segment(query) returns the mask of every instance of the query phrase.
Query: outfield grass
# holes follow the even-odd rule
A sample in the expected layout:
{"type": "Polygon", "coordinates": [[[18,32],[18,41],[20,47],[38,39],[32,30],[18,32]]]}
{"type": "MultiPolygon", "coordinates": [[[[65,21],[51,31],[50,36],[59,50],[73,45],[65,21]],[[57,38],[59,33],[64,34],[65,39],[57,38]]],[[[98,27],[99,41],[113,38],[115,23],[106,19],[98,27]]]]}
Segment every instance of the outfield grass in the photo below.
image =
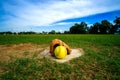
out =
{"type": "Polygon", "coordinates": [[[49,46],[49,45],[51,41],[52,40],[56,38],[63,40],[65,42],[73,48],[83,48],[83,49],[85,53],[84,55],[78,58],[74,59],[69,62],[61,64],[59,63],[57,63],[45,58],[40,59],[34,58],[36,57],[30,58],[24,58],[16,59],[15,61],[5,62],[4,63],[2,62],[0,63],[0,67],[2,70],[2,72],[0,74],[0,79],[6,80],[10,79],[11,80],[18,80],[27,79],[27,80],[51,79],[62,80],[60,79],[83,80],[120,80],[120,75],[119,77],[120,71],[120,35],[4,35],[6,36],[0,35],[0,44],[3,45],[13,44],[28,43],[32,43],[40,45],[46,45],[46,47],[49,46]]]}

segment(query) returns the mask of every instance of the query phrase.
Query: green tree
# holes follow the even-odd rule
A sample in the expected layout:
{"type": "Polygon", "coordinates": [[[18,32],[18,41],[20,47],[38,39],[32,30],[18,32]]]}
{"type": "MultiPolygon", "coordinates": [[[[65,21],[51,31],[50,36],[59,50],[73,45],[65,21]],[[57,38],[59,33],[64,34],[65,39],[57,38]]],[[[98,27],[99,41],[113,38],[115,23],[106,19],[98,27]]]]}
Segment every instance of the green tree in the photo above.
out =
{"type": "Polygon", "coordinates": [[[113,25],[112,26],[110,29],[110,34],[115,34],[113,33],[117,32],[117,28],[118,30],[117,26],[113,25]]]}
{"type": "Polygon", "coordinates": [[[115,25],[119,28],[120,28],[120,17],[116,17],[116,19],[114,21],[115,25]]]}
{"type": "Polygon", "coordinates": [[[114,34],[116,32],[120,32],[119,27],[120,29],[120,17],[116,17],[116,19],[114,21],[115,25],[113,26],[112,27],[110,31],[110,33],[114,34]]]}
{"type": "Polygon", "coordinates": [[[79,33],[77,32],[78,30],[76,29],[80,26],[79,25],[78,23],[75,23],[74,26],[73,25],[70,29],[70,33],[75,34],[79,33]]]}
{"type": "Polygon", "coordinates": [[[64,34],[70,34],[70,31],[64,31],[64,34]]]}
{"type": "Polygon", "coordinates": [[[93,34],[98,34],[99,32],[99,28],[101,24],[97,22],[95,24],[94,23],[92,27],[91,25],[89,32],[93,34]]]}
{"type": "Polygon", "coordinates": [[[86,33],[87,32],[89,28],[87,27],[87,23],[83,22],[81,22],[80,26],[81,24],[81,32],[86,33]]]}
{"type": "Polygon", "coordinates": [[[50,34],[56,34],[56,32],[57,31],[53,30],[48,33],[50,34]]]}
{"type": "Polygon", "coordinates": [[[70,33],[75,34],[85,34],[87,31],[87,24],[84,22],[79,23],[81,24],[75,23],[75,25],[70,28],[70,33]]]}
{"type": "Polygon", "coordinates": [[[42,34],[49,34],[47,32],[43,31],[42,30],[42,34]]]}
{"type": "Polygon", "coordinates": [[[101,34],[105,34],[109,33],[110,29],[112,25],[109,21],[105,20],[103,20],[102,19],[101,24],[99,28],[99,30],[101,34]]]}

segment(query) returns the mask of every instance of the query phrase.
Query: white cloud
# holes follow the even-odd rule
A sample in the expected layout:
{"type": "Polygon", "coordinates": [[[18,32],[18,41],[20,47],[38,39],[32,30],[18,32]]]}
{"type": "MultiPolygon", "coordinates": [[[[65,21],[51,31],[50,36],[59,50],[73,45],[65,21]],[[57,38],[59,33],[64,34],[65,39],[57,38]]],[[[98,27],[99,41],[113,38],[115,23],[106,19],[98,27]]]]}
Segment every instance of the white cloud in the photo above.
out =
{"type": "Polygon", "coordinates": [[[82,17],[94,14],[108,12],[108,11],[119,10],[120,8],[118,5],[120,5],[120,1],[118,0],[111,1],[111,0],[79,0],[65,0],[67,1],[61,0],[51,0],[48,2],[41,3],[41,2],[33,3],[28,0],[14,0],[15,5],[12,4],[12,2],[5,3],[4,6],[4,10],[9,14],[5,16],[2,16],[7,19],[1,23],[12,27],[14,27],[13,28],[17,26],[17,27],[26,26],[32,26],[30,25],[37,26],[43,26],[51,24],[58,21],[73,18],[82,17]],[[5,17],[8,16],[10,17],[5,17]]]}

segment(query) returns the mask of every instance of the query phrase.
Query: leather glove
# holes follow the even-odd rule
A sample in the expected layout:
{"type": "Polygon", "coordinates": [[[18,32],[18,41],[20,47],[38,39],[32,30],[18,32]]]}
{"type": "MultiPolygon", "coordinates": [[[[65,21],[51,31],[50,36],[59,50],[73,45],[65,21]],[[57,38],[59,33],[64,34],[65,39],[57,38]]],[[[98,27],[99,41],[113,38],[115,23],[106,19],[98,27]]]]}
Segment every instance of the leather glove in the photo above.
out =
{"type": "Polygon", "coordinates": [[[67,50],[67,54],[70,54],[71,53],[71,49],[70,48],[67,44],[62,41],[58,39],[54,39],[54,41],[53,39],[50,45],[50,53],[52,56],[56,56],[54,54],[54,49],[58,46],[64,46],[67,50]]]}

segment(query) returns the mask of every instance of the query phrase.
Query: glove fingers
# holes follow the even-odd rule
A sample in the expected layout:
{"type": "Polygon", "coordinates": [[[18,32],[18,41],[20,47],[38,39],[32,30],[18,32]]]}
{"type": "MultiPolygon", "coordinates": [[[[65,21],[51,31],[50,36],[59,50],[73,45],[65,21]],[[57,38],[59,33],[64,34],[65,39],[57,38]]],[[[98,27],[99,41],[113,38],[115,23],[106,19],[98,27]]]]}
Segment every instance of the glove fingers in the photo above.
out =
{"type": "Polygon", "coordinates": [[[54,49],[58,46],[65,46],[67,50],[67,54],[70,54],[71,52],[71,50],[69,46],[62,41],[58,39],[54,39],[54,41],[53,39],[50,45],[50,52],[53,57],[54,55],[54,49]]]}

